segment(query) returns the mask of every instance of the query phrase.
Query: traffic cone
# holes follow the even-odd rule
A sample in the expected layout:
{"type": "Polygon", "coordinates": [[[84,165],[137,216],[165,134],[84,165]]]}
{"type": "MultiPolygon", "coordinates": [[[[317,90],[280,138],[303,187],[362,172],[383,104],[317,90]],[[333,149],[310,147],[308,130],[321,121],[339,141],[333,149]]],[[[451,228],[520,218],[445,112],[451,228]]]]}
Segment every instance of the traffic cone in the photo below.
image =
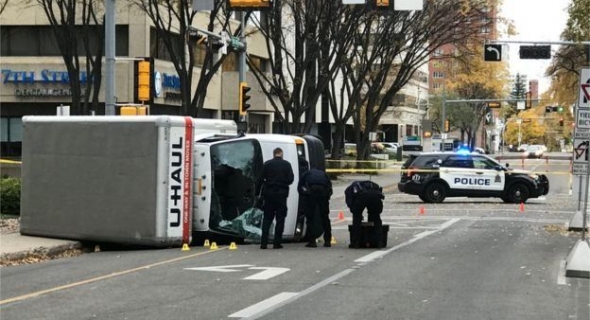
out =
{"type": "Polygon", "coordinates": [[[231,242],[229,248],[229,250],[237,250],[237,246],[235,242],[231,242]]]}
{"type": "Polygon", "coordinates": [[[419,213],[420,215],[424,215],[425,214],[425,210],[424,206],[420,206],[419,213]]]}
{"type": "Polygon", "coordinates": [[[210,243],[208,239],[205,239],[203,246],[205,247],[209,247],[210,245],[210,243]]]}
{"type": "Polygon", "coordinates": [[[218,248],[217,244],[215,243],[217,242],[212,242],[210,246],[210,250],[217,250],[218,248]]]}
{"type": "Polygon", "coordinates": [[[337,244],[337,242],[334,236],[332,236],[331,239],[330,244],[335,245],[333,244],[337,244]]]}
{"type": "Polygon", "coordinates": [[[189,248],[188,244],[184,243],[186,244],[183,244],[181,251],[190,251],[190,246],[189,248]]]}
{"type": "Polygon", "coordinates": [[[338,216],[338,220],[343,220],[345,219],[343,211],[340,211],[338,216]]]}
{"type": "Polygon", "coordinates": [[[524,203],[522,202],[521,201],[519,208],[519,210],[522,214],[525,210],[524,203]]]}

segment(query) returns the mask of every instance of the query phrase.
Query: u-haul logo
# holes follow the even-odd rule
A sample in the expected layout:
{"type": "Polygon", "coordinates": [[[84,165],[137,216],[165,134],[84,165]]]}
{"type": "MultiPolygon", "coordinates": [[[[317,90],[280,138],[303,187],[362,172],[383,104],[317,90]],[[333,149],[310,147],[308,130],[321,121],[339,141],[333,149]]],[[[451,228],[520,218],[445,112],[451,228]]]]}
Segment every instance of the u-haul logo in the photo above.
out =
{"type": "Polygon", "coordinates": [[[191,218],[190,214],[191,208],[192,151],[192,119],[187,116],[185,128],[174,127],[170,128],[170,143],[168,187],[168,236],[177,237],[182,236],[183,243],[190,243],[190,234],[191,218]]]}
{"type": "Polygon", "coordinates": [[[168,218],[170,228],[176,228],[180,226],[182,214],[183,194],[183,165],[184,151],[183,136],[178,137],[171,137],[171,149],[169,168],[169,220],[168,218]]]}

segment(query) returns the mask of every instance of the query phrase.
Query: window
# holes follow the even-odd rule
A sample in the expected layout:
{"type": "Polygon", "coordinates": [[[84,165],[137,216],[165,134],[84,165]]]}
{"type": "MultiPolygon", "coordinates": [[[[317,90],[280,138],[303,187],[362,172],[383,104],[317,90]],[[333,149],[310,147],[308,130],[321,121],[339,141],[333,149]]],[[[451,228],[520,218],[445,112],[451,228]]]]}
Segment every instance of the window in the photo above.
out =
{"type": "Polygon", "coordinates": [[[439,71],[435,71],[434,73],[433,71],[433,78],[443,78],[445,77],[444,72],[439,71]]]}
{"type": "Polygon", "coordinates": [[[447,160],[443,162],[442,166],[444,167],[457,168],[474,168],[473,162],[470,156],[452,156],[447,159],[447,160]]]}
{"type": "Polygon", "coordinates": [[[248,223],[257,223],[244,218],[245,212],[254,206],[256,201],[256,184],[262,171],[263,161],[261,148],[257,140],[242,140],[238,141],[224,141],[211,146],[211,164],[213,179],[211,191],[211,201],[210,228],[215,231],[235,235],[244,229],[248,223]],[[245,220],[239,220],[240,215],[245,220]]]}
{"type": "Polygon", "coordinates": [[[474,168],[479,169],[492,169],[496,168],[499,164],[495,162],[490,159],[482,157],[473,157],[473,162],[474,168]]]}
{"type": "MultiPolygon", "coordinates": [[[[170,33],[163,35],[158,33],[155,28],[150,28],[150,56],[156,59],[159,59],[167,61],[172,61],[172,56],[169,51],[166,45],[165,38],[163,37],[169,37],[175,52],[175,56],[180,56],[180,51],[185,49],[184,43],[181,38],[178,34],[170,33]]],[[[198,54],[196,59],[199,60],[198,54]]],[[[167,31],[161,31],[165,33],[167,31]]]]}
{"type": "Polygon", "coordinates": [[[0,132],[1,154],[4,156],[9,156],[18,157],[21,155],[22,141],[23,132],[22,119],[14,117],[15,118],[2,117],[0,124],[0,132]]]}
{"type": "Polygon", "coordinates": [[[482,26],[480,29],[480,33],[485,34],[491,33],[490,32],[490,27],[488,26],[482,26]]]}
{"type": "MultiPolygon", "coordinates": [[[[49,25],[43,26],[3,26],[0,31],[1,44],[0,56],[61,56],[61,52],[58,46],[53,27],[49,25]]],[[[116,28],[116,56],[128,56],[129,44],[128,25],[118,25],[116,28]]],[[[102,37],[102,26],[88,26],[89,43],[91,50],[96,50],[100,44],[103,49],[102,53],[104,56],[104,41],[102,37]]],[[[85,51],[82,39],[83,32],[83,26],[76,26],[78,46],[77,49],[79,56],[85,56],[85,51]]]]}

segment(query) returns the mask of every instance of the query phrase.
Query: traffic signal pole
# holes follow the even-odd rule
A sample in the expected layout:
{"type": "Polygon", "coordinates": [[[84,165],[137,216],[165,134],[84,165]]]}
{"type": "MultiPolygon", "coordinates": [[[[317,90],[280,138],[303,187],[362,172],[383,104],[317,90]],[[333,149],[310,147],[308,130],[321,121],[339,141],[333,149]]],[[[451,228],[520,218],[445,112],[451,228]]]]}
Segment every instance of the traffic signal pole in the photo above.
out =
{"type": "Polygon", "coordinates": [[[106,0],[105,3],[105,71],[105,115],[115,115],[115,62],[116,64],[115,55],[115,0],[106,0]]]}
{"type": "MultiPolygon", "coordinates": [[[[239,51],[238,69],[239,67],[239,90],[242,91],[241,83],[245,82],[245,75],[246,53],[246,49],[239,51]]],[[[241,25],[239,37],[241,43],[245,46],[246,44],[244,35],[245,23],[245,14],[243,10],[240,15],[241,19],[241,25]]],[[[240,122],[246,123],[246,132],[247,130],[247,113],[245,114],[240,114],[240,122]]],[[[241,110],[241,105],[238,105],[238,110],[241,110]]],[[[241,104],[241,101],[237,102],[241,104]]]]}

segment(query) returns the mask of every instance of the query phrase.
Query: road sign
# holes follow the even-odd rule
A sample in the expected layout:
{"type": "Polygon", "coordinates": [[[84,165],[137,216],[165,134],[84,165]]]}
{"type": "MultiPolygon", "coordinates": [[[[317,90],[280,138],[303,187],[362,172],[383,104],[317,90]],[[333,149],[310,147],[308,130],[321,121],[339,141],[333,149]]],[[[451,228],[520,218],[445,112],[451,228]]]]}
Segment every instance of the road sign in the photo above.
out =
{"type": "Polygon", "coordinates": [[[576,128],[574,136],[574,139],[579,139],[590,140],[590,129],[580,128],[576,128]]]}
{"type": "Polygon", "coordinates": [[[576,124],[576,128],[580,129],[590,129],[590,110],[586,109],[578,109],[576,115],[576,120],[575,118],[576,124]]]}
{"type": "Polygon", "coordinates": [[[578,108],[585,108],[590,109],[590,68],[583,68],[580,72],[580,84],[579,93],[578,108]]]}
{"type": "Polygon", "coordinates": [[[586,163],[574,163],[572,167],[572,173],[575,175],[586,175],[588,170],[588,164],[586,163]]]}
{"type": "Polygon", "coordinates": [[[588,161],[588,154],[589,140],[575,139],[573,142],[573,159],[574,163],[587,163],[588,161]]]}
{"type": "Polygon", "coordinates": [[[484,47],[484,61],[489,61],[498,62],[502,60],[502,46],[499,44],[485,44],[484,47]]]}

